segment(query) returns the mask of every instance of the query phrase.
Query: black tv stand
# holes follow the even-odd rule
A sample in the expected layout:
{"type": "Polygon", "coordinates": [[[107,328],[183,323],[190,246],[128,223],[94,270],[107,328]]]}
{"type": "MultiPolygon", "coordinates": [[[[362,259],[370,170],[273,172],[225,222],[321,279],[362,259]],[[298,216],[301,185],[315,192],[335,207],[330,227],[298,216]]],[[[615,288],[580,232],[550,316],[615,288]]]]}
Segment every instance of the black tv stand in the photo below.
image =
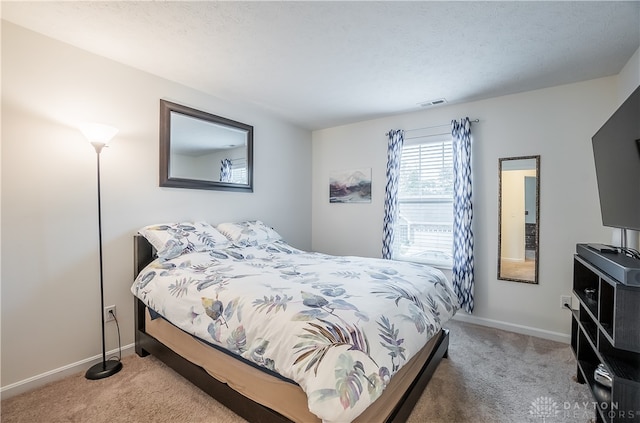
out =
{"type": "Polygon", "coordinates": [[[597,422],[608,423],[640,423],[640,287],[623,284],[598,265],[604,263],[609,266],[611,253],[601,253],[582,244],[578,244],[577,253],[574,257],[573,292],[579,301],[579,308],[572,311],[571,346],[577,360],[577,382],[588,384],[595,400],[597,422]],[[612,378],[610,387],[597,382],[595,372],[601,363],[612,378]]]}

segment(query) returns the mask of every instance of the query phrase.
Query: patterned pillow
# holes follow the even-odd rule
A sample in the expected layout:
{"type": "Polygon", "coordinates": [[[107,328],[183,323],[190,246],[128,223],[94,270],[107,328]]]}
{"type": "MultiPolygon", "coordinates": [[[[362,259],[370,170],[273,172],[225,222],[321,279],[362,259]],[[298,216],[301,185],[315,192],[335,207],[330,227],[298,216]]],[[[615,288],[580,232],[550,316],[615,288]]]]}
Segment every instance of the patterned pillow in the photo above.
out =
{"type": "Polygon", "coordinates": [[[180,223],[173,223],[150,225],[139,230],[138,233],[145,237],[157,251],[158,257],[166,260],[177,257],[184,253],[206,251],[223,247],[229,244],[229,240],[212,226],[205,222],[182,222],[180,223]]]}
{"type": "Polygon", "coordinates": [[[225,223],[219,224],[216,228],[231,241],[234,245],[241,246],[254,246],[283,239],[273,228],[269,227],[259,220],[254,221],[246,221],[234,223],[225,223]]]}

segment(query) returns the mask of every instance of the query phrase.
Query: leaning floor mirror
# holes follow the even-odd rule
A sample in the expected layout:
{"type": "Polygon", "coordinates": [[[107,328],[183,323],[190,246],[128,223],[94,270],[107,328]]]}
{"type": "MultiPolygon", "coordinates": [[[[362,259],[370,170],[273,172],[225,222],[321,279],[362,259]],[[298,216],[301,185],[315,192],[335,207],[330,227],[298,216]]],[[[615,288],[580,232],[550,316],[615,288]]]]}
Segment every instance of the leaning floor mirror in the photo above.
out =
{"type": "Polygon", "coordinates": [[[511,281],[538,284],[539,240],[540,156],[524,156],[520,157],[500,158],[499,162],[498,247],[498,279],[511,281]]]}

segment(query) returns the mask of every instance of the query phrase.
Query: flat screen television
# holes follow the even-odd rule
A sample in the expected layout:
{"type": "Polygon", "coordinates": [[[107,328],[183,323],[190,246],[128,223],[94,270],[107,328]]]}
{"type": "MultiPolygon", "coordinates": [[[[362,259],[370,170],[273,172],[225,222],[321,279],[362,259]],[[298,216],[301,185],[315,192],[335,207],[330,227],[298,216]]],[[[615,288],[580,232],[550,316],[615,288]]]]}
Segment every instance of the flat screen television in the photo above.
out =
{"type": "Polygon", "coordinates": [[[592,138],[593,151],[594,155],[601,212],[603,225],[610,227],[636,230],[640,230],[640,85],[624,102],[592,138]]]}

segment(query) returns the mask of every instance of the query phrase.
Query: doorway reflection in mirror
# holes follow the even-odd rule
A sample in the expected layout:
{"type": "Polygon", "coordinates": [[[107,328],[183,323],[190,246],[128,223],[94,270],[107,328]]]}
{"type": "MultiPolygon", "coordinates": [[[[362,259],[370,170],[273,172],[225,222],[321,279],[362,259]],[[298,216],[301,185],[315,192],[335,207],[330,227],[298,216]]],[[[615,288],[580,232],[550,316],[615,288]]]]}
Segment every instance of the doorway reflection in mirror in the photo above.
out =
{"type": "Polygon", "coordinates": [[[530,283],[538,283],[539,221],[539,156],[525,156],[527,157],[499,158],[499,238],[498,279],[530,283]]]}

